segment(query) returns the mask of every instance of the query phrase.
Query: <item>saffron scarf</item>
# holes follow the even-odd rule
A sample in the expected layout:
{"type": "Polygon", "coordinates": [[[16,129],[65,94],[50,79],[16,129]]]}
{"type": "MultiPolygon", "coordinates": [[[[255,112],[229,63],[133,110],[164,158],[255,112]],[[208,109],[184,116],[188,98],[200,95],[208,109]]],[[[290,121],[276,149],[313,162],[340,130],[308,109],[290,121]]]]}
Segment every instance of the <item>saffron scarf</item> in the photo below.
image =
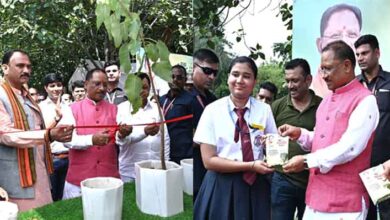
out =
{"type": "MultiPolygon", "coordinates": [[[[17,148],[18,166],[19,170],[20,182],[21,187],[31,187],[36,181],[36,172],[33,147],[27,148],[17,148]]],[[[10,102],[14,118],[14,128],[26,131],[30,130],[26,114],[22,105],[19,101],[8,82],[4,82],[2,85],[10,102]]],[[[52,162],[50,146],[49,134],[47,131],[44,138],[45,144],[44,148],[45,156],[46,167],[49,174],[53,173],[53,166],[52,162]]],[[[32,100],[31,96],[27,95],[26,97],[30,100],[33,105],[39,109],[38,105],[32,100]]],[[[21,89],[24,90],[24,88],[21,89]]]]}

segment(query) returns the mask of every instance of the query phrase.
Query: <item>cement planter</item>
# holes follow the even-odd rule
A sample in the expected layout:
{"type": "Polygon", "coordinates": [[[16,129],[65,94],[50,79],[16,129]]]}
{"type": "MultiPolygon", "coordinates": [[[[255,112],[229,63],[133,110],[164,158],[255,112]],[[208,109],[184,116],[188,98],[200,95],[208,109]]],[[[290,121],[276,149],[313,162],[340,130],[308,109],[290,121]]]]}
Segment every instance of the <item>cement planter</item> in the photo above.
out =
{"type": "Polygon", "coordinates": [[[156,215],[163,217],[171,216],[183,212],[183,168],[174,162],[166,161],[167,170],[161,170],[161,162],[157,160],[146,160],[135,163],[136,179],[136,199],[138,208],[143,212],[147,214],[156,215]]]}
{"type": "Polygon", "coordinates": [[[18,210],[17,204],[6,201],[0,201],[0,220],[17,220],[18,210]]]}
{"type": "Polygon", "coordinates": [[[193,159],[184,159],[180,161],[180,163],[183,168],[183,179],[184,177],[183,186],[184,192],[189,195],[193,195],[193,159]]]}
{"type": "Polygon", "coordinates": [[[83,209],[83,215],[85,220],[121,220],[123,199],[123,183],[120,179],[109,177],[98,177],[96,178],[90,178],[85,180],[81,182],[82,199],[83,209]]]}
{"type": "Polygon", "coordinates": [[[8,194],[4,189],[0,187],[0,198],[5,199],[5,201],[0,201],[0,220],[17,220],[18,212],[18,208],[17,204],[8,201],[9,199],[8,194]]]}

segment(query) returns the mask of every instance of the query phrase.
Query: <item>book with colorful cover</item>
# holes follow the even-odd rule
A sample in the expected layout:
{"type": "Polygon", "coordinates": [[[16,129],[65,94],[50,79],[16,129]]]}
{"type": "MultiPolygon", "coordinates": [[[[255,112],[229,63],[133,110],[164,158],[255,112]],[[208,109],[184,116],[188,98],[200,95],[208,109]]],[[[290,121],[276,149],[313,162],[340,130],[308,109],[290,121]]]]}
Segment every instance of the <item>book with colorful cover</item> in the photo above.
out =
{"type": "Polygon", "coordinates": [[[384,171],[382,164],[379,165],[371,168],[370,168],[364,171],[359,174],[361,179],[362,179],[363,183],[369,194],[374,204],[376,204],[382,201],[386,200],[390,198],[390,181],[386,179],[383,175],[384,171]]]}
{"type": "Polygon", "coordinates": [[[288,152],[289,138],[280,136],[277,134],[267,134],[266,141],[266,161],[268,165],[272,166],[281,165],[285,164],[288,160],[288,152]]]}

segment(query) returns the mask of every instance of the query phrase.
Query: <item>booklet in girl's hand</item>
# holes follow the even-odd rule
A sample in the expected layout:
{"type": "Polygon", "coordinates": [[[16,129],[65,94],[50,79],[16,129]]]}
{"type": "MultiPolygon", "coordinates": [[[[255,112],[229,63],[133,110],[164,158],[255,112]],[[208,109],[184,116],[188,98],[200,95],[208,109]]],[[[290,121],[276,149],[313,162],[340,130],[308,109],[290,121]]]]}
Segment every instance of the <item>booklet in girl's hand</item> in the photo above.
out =
{"type": "Polygon", "coordinates": [[[266,161],[268,165],[272,166],[285,164],[288,160],[288,152],[289,138],[287,137],[282,137],[277,134],[267,134],[266,143],[266,161]]]}

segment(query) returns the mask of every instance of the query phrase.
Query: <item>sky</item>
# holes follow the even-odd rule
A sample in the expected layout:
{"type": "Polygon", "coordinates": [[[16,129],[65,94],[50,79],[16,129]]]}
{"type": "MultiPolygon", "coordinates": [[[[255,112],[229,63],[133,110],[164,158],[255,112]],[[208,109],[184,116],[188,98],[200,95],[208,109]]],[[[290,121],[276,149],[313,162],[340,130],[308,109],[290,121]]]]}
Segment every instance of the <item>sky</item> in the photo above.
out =
{"type": "MultiPolygon", "coordinates": [[[[266,1],[252,0],[248,9],[240,16],[233,17],[246,6],[251,0],[243,0],[238,7],[230,9],[227,21],[231,20],[225,27],[225,35],[227,40],[233,44],[232,48],[225,47],[226,51],[239,55],[249,55],[250,53],[248,48],[247,48],[242,40],[238,44],[236,41],[237,34],[232,33],[241,28],[240,20],[246,33],[245,38],[247,45],[254,47],[258,42],[262,47],[262,51],[266,56],[266,60],[268,61],[272,58],[276,59],[273,54],[272,47],[274,43],[281,42],[285,42],[289,34],[280,17],[275,17],[279,13],[278,6],[286,2],[292,3],[292,0],[268,0],[266,1]]],[[[256,62],[260,63],[262,62],[259,58],[256,62]]]]}

